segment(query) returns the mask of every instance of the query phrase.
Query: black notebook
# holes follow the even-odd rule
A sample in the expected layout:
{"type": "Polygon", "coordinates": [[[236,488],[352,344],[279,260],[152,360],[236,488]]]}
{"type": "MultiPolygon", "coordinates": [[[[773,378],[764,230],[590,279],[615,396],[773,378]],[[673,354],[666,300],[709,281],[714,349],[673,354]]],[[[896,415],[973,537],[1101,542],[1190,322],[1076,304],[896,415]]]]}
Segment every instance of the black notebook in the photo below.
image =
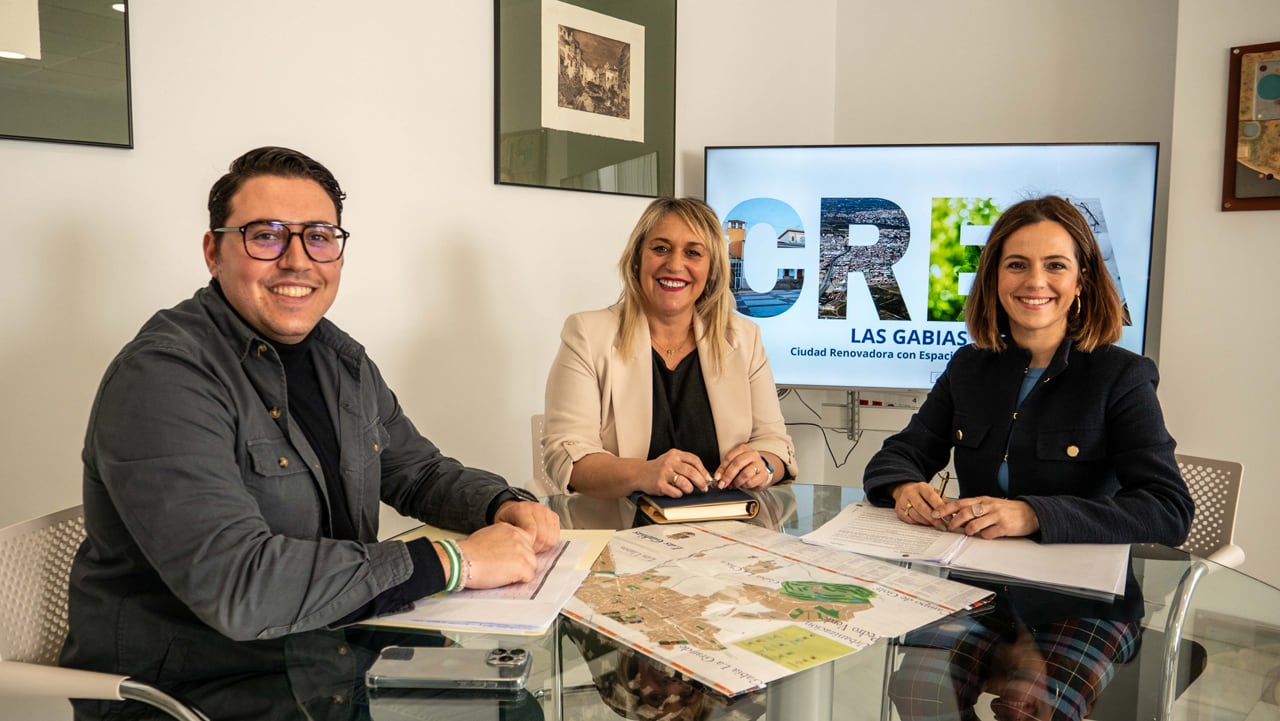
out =
{"type": "Polygon", "coordinates": [[[676,523],[714,520],[747,519],[755,517],[758,511],[758,502],[746,492],[736,488],[723,489],[710,489],[705,492],[693,492],[677,498],[634,493],[629,497],[643,513],[656,523],[676,523]]]}

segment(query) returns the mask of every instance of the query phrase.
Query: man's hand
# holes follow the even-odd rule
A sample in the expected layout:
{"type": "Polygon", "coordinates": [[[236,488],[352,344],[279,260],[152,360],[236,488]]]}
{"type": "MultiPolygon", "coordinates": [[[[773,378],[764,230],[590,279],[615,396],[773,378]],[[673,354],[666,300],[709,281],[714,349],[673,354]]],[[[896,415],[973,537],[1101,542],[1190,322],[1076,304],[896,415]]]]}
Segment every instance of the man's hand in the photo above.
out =
{"type": "Polygon", "coordinates": [[[494,523],[504,522],[513,525],[529,534],[534,552],[540,552],[548,549],[559,543],[560,529],[560,519],[556,513],[542,504],[529,501],[512,500],[503,503],[494,514],[494,523]]]}
{"type": "Polygon", "coordinates": [[[465,582],[465,587],[481,589],[498,587],[518,582],[532,581],[537,564],[531,534],[508,523],[496,522],[492,525],[484,528],[456,543],[464,558],[470,565],[470,576],[465,582]]]}

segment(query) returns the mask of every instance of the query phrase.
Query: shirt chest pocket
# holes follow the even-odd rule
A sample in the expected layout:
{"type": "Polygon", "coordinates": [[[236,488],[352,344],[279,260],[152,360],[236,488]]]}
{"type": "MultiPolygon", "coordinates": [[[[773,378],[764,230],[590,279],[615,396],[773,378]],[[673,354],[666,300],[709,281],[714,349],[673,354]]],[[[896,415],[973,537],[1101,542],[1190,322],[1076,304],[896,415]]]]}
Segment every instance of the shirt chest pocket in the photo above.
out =
{"type": "Polygon", "coordinates": [[[282,438],[263,438],[258,441],[247,441],[246,446],[248,466],[244,475],[244,484],[259,501],[259,506],[265,508],[279,502],[289,503],[315,502],[315,482],[306,463],[289,442],[282,438]]]}
{"type": "Polygon", "coordinates": [[[305,463],[293,447],[286,439],[272,439],[249,440],[246,445],[252,473],[264,479],[283,479],[308,471],[305,463]]]}
{"type": "Polygon", "coordinates": [[[320,516],[321,500],[318,487],[304,460],[287,440],[280,437],[247,441],[246,446],[248,466],[243,477],[247,489],[257,502],[261,513],[271,528],[277,532],[298,534],[305,538],[317,527],[320,516]]]}
{"type": "Polygon", "coordinates": [[[1093,462],[1107,459],[1106,437],[1103,429],[1093,428],[1075,428],[1073,429],[1049,429],[1041,431],[1037,436],[1036,445],[1037,458],[1044,461],[1081,462],[1093,462]]]}

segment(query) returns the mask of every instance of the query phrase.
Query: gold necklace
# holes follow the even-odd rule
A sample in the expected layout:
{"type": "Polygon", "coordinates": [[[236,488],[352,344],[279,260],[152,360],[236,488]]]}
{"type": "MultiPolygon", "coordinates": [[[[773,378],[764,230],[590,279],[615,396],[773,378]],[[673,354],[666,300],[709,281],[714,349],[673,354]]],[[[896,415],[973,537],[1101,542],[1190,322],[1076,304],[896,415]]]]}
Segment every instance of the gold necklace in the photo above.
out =
{"type": "Polygon", "coordinates": [[[691,327],[678,345],[670,348],[664,347],[658,343],[656,339],[651,337],[651,344],[665,355],[669,359],[685,347],[692,333],[691,327]]]}

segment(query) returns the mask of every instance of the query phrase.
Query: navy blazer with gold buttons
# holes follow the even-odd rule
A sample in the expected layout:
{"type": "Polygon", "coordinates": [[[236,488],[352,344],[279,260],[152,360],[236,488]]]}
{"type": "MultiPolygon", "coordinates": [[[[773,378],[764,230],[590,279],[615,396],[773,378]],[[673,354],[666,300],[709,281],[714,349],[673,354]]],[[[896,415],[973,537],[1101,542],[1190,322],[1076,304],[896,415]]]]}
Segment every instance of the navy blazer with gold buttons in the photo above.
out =
{"type": "Polygon", "coordinates": [[[1110,344],[1085,353],[1065,339],[1034,389],[1018,408],[1017,399],[1031,353],[1012,345],[999,353],[967,345],[957,351],[921,407],[904,430],[888,438],[866,467],[863,483],[868,499],[877,505],[892,506],[891,488],[902,482],[927,480],[946,466],[952,451],[961,497],[1006,495],[997,484],[997,471],[1007,448],[1009,471],[1009,497],[1030,503],[1039,518],[1040,531],[1033,537],[1042,542],[1181,544],[1186,539],[1194,507],[1174,457],[1175,442],[1166,429],[1156,393],[1159,373],[1151,360],[1110,344]]]}

